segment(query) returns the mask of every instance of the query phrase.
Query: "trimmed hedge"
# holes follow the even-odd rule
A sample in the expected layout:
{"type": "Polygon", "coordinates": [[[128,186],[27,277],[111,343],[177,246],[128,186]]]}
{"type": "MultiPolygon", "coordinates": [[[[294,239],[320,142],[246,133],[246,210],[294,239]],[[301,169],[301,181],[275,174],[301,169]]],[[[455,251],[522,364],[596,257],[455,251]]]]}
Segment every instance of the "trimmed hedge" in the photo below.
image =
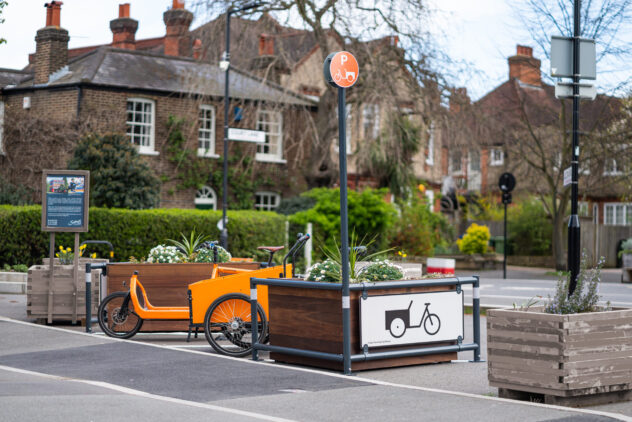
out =
{"type": "MultiPolygon", "coordinates": [[[[90,208],[89,223],[89,232],[80,234],[80,241],[89,240],[108,240],[114,245],[115,261],[127,261],[131,255],[137,258],[145,257],[151,248],[170,239],[180,239],[180,233],[188,234],[194,229],[199,233],[209,235],[212,239],[219,240],[219,231],[216,224],[221,218],[221,211],[172,209],[130,210],[124,209],[90,208]]],[[[41,259],[48,256],[49,234],[41,231],[41,206],[12,206],[0,205],[0,266],[21,264],[32,265],[41,263],[41,259]]],[[[257,247],[263,245],[284,245],[285,217],[272,212],[254,211],[228,211],[229,251],[236,257],[254,257],[265,259],[261,251],[257,252],[257,247]]],[[[55,233],[56,245],[72,246],[74,241],[74,233],[55,233]]],[[[89,245],[86,254],[96,252],[99,257],[108,257],[108,249],[99,245],[89,245]]]]}

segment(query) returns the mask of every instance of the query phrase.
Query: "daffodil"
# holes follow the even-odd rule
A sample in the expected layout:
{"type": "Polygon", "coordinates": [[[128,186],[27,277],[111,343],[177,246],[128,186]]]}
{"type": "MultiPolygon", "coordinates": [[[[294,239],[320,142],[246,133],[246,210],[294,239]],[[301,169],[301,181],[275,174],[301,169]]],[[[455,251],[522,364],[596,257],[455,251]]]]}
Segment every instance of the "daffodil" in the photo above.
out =
{"type": "Polygon", "coordinates": [[[59,250],[63,252],[64,250],[63,246],[59,246],[59,250]]]}
{"type": "Polygon", "coordinates": [[[92,259],[95,259],[97,254],[95,253],[94,252],[91,256],[92,259]]]}

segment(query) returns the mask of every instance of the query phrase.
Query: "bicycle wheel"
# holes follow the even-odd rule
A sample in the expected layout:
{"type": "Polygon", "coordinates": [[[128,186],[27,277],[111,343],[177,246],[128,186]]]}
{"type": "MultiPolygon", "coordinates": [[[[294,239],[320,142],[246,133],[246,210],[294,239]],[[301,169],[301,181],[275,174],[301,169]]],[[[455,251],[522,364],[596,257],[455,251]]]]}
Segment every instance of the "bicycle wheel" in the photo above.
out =
{"type": "Polygon", "coordinates": [[[439,318],[437,314],[431,313],[429,313],[428,316],[424,322],[424,330],[430,335],[434,335],[439,331],[441,323],[439,318]]]}
{"type": "MultiPolygon", "coordinates": [[[[209,343],[218,353],[231,356],[240,357],[252,352],[252,330],[251,305],[248,297],[242,294],[226,294],[214,301],[207,311],[204,324],[205,335],[209,343]]],[[[263,342],[267,332],[267,320],[262,307],[258,304],[258,341],[263,342]]]]}
{"type": "Polygon", "coordinates": [[[122,310],[125,299],[129,294],[128,292],[116,292],[109,295],[103,300],[98,309],[98,321],[101,328],[105,334],[111,337],[126,339],[135,335],[140,329],[143,323],[143,319],[138,316],[134,311],[134,306],[130,298],[127,302],[127,306],[122,310]]]}

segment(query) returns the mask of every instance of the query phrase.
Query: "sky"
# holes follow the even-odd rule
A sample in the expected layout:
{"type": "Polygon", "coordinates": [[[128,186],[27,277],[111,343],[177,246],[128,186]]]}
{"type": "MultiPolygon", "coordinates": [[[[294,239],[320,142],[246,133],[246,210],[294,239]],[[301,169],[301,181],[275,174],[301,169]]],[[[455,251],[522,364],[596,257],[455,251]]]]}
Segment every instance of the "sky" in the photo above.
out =
{"type": "MultiPolygon", "coordinates": [[[[474,101],[508,79],[507,57],[516,54],[516,44],[536,47],[525,32],[521,30],[510,4],[512,0],[431,0],[437,12],[433,30],[445,52],[453,59],[466,65],[471,72],[454,71],[449,80],[455,86],[465,86],[474,101]]],[[[172,0],[63,0],[61,26],[69,31],[70,39],[69,48],[108,43],[113,39],[108,23],[118,16],[118,3],[131,2],[131,17],[139,21],[136,39],[163,36],[166,30],[161,15],[171,4],[172,0]]],[[[6,39],[7,43],[0,46],[0,68],[22,69],[28,62],[28,54],[35,51],[35,34],[45,23],[45,0],[8,0],[9,4],[2,12],[6,22],[0,25],[0,36],[6,39]]],[[[543,60],[542,72],[549,72],[549,63],[543,60]]],[[[199,26],[202,22],[194,20],[192,27],[199,26]]],[[[186,0],[185,4],[190,6],[190,1],[186,0]]]]}

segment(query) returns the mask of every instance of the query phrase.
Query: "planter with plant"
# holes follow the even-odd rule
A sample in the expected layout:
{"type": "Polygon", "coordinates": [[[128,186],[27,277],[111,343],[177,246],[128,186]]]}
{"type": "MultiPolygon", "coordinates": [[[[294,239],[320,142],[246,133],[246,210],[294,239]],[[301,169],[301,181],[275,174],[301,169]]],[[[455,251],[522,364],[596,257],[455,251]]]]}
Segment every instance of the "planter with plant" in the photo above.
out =
{"type": "Polygon", "coordinates": [[[588,270],[584,257],[575,291],[568,297],[569,280],[560,279],[554,298],[549,297],[544,306],[535,307],[533,301],[521,307],[512,309],[495,309],[487,311],[488,359],[488,376],[490,385],[499,389],[499,396],[543,401],[547,403],[578,406],[632,399],[632,309],[614,308],[608,304],[599,305],[598,285],[602,260],[594,270],[588,270]]]}
{"type": "Polygon", "coordinates": [[[632,282],[632,238],[629,238],[622,243],[621,248],[619,252],[619,256],[622,261],[622,273],[621,282],[632,282]]]}
{"type": "MultiPolygon", "coordinates": [[[[270,344],[274,346],[296,348],[327,353],[342,354],[342,291],[301,287],[287,287],[270,285],[268,292],[270,315],[270,344]]],[[[404,276],[402,268],[380,257],[386,250],[363,257],[364,261],[359,261],[366,248],[352,246],[357,244],[357,238],[352,234],[349,258],[349,277],[352,284],[383,282],[402,280],[404,276]]],[[[328,258],[307,269],[304,279],[308,281],[327,283],[341,283],[341,261],[340,250],[337,246],[333,248],[323,247],[323,253],[328,258]]],[[[352,369],[357,370],[440,362],[456,359],[456,353],[449,352],[430,355],[366,361],[352,363],[352,369]]],[[[364,352],[360,343],[360,302],[363,292],[359,290],[350,290],[351,353],[356,354],[364,352]]],[[[271,359],[282,362],[293,363],[342,370],[342,363],[321,359],[271,352],[271,359]]],[[[380,288],[364,292],[369,296],[377,296],[454,290],[454,286],[412,287],[380,288]]],[[[383,350],[404,350],[418,347],[413,345],[401,345],[383,348],[383,350]]],[[[454,344],[454,342],[429,343],[429,346],[454,344]]]]}
{"type": "MultiPolygon", "coordinates": [[[[217,242],[208,242],[208,237],[193,230],[188,236],[181,233],[181,240],[168,239],[166,244],[160,244],[151,249],[146,258],[137,259],[132,256],[129,263],[116,263],[108,265],[108,277],[107,294],[128,289],[128,282],[134,271],[138,271],[141,282],[152,302],[156,306],[188,306],[187,288],[189,284],[209,278],[211,274],[214,257],[211,245],[217,242]]],[[[181,321],[148,321],[142,325],[141,332],[162,331],[186,331],[189,323],[181,321]]],[[[238,268],[259,269],[259,263],[253,262],[231,262],[232,255],[219,245],[215,245],[217,249],[217,261],[228,267],[238,268]]]]}

